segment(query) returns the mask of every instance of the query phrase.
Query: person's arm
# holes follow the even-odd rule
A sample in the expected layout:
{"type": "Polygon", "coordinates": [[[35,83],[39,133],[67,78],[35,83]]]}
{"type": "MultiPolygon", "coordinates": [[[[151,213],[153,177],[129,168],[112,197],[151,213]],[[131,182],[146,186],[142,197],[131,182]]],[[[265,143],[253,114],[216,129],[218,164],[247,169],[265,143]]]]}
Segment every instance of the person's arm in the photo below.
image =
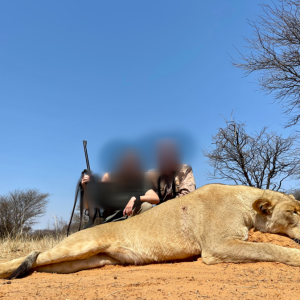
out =
{"type": "Polygon", "coordinates": [[[90,176],[88,175],[84,175],[81,181],[82,188],[85,189],[86,185],[90,180],[90,176]]]}
{"type": "Polygon", "coordinates": [[[179,185],[179,189],[177,193],[176,194],[176,198],[179,197],[186,195],[194,191],[195,191],[196,187],[195,180],[193,174],[192,168],[190,166],[187,170],[185,175],[184,176],[184,177],[179,185]]]}
{"type": "MultiPolygon", "coordinates": [[[[82,184],[83,189],[85,189],[86,185],[90,180],[90,176],[88,175],[84,175],[81,181],[81,186],[82,184]]],[[[105,173],[102,178],[101,181],[102,182],[109,182],[110,180],[109,174],[107,173],[105,173]]]]}
{"type": "Polygon", "coordinates": [[[148,202],[152,204],[158,204],[160,201],[158,195],[151,189],[147,191],[144,196],[141,196],[140,199],[142,202],[148,202]]]}
{"type": "MultiPolygon", "coordinates": [[[[158,195],[151,189],[145,193],[145,195],[140,197],[141,202],[147,202],[153,204],[158,204],[160,201],[158,195]]],[[[124,217],[127,214],[129,217],[132,213],[133,207],[136,200],[136,197],[133,196],[129,201],[126,206],[123,212],[124,217]]]]}
{"type": "Polygon", "coordinates": [[[101,181],[104,182],[109,182],[110,180],[110,178],[109,173],[105,173],[103,176],[101,181]]]}
{"type": "MultiPolygon", "coordinates": [[[[85,190],[85,188],[88,181],[89,183],[90,177],[89,175],[84,175],[82,178],[81,183],[81,187],[82,185],[83,190],[85,190]]],[[[85,198],[84,199],[84,209],[88,209],[88,204],[85,198]]]]}

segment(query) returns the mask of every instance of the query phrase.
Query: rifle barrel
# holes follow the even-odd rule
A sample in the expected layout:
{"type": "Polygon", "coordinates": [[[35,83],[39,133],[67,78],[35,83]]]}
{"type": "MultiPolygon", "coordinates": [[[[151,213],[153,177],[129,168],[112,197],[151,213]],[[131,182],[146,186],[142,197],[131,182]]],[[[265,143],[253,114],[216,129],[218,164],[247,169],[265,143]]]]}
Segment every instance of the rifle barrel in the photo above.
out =
{"type": "Polygon", "coordinates": [[[85,155],[86,160],[87,170],[90,170],[90,166],[89,161],[87,150],[87,141],[83,140],[83,144],[85,155]]]}

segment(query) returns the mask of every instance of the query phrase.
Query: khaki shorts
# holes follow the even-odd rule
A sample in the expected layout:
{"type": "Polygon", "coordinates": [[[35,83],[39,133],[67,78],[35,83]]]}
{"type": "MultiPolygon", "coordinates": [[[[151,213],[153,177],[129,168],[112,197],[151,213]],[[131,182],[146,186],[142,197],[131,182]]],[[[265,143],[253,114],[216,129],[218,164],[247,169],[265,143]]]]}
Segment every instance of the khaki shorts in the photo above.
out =
{"type": "Polygon", "coordinates": [[[150,209],[154,206],[148,202],[142,202],[140,206],[135,207],[131,216],[129,217],[133,217],[133,216],[141,214],[150,209]]]}

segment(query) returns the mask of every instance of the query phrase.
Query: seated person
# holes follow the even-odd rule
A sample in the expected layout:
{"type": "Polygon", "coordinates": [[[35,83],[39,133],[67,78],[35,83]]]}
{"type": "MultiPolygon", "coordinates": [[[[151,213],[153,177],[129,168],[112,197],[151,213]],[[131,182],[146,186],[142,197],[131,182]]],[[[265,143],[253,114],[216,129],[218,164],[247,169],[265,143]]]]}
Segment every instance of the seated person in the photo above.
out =
{"type": "Polygon", "coordinates": [[[162,203],[175,198],[183,196],[192,192],[196,189],[195,181],[191,167],[185,164],[180,164],[178,149],[174,143],[170,141],[164,141],[159,144],[157,156],[158,156],[158,171],[148,171],[148,177],[152,184],[152,189],[158,194],[160,202],[158,203],[162,203]]]}
{"type": "MultiPolygon", "coordinates": [[[[104,211],[103,216],[104,214],[105,219],[104,223],[123,220],[127,218],[127,216],[130,217],[140,214],[152,208],[152,204],[159,204],[159,198],[157,194],[151,189],[151,184],[148,179],[143,172],[137,155],[131,151],[129,151],[122,155],[118,170],[114,173],[107,173],[102,177],[102,182],[114,182],[127,187],[139,185],[146,191],[144,195],[140,196],[140,201],[137,206],[133,209],[136,199],[133,194],[128,196],[128,202],[126,206],[123,211],[104,211]]],[[[92,227],[94,222],[95,216],[94,209],[88,208],[89,212],[89,220],[85,227],[86,228],[92,227]]],[[[84,190],[86,187],[86,183],[89,182],[90,178],[87,174],[82,179],[81,183],[84,190]]],[[[84,204],[87,206],[87,203],[84,204]]]]}

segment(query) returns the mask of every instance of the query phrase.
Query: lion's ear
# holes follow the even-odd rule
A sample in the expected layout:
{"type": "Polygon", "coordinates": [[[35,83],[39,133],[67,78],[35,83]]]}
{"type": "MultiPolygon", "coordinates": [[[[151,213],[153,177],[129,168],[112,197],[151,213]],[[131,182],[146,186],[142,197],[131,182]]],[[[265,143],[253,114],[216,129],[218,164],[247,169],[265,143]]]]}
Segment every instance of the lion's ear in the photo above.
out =
{"type": "Polygon", "coordinates": [[[297,200],[293,194],[289,194],[288,196],[292,197],[294,200],[297,200]]]}
{"type": "Polygon", "coordinates": [[[267,215],[271,214],[271,209],[273,206],[272,202],[270,200],[266,199],[259,199],[255,201],[252,206],[255,211],[262,215],[267,215]]]}

